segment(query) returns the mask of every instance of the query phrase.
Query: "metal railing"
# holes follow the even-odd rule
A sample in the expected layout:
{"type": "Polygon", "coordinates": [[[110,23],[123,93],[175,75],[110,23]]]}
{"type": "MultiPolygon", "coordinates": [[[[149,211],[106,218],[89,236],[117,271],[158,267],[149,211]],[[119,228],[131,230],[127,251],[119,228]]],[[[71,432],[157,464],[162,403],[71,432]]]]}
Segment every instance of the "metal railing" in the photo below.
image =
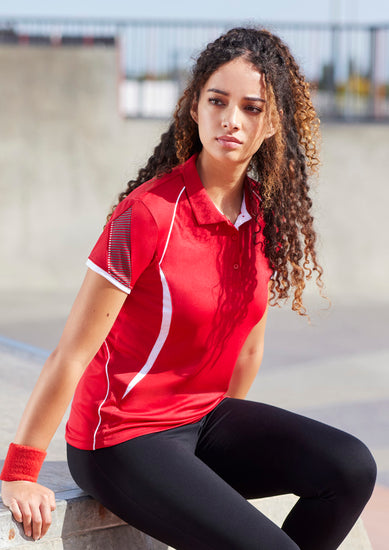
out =
{"type": "Polygon", "coordinates": [[[193,59],[204,46],[228,28],[241,24],[254,24],[266,27],[280,35],[288,44],[311,84],[314,102],[322,119],[389,121],[389,24],[373,26],[355,25],[276,23],[268,24],[262,21],[230,22],[144,20],[34,19],[30,18],[0,18],[0,43],[51,45],[109,45],[120,44],[121,110],[125,116],[169,116],[173,105],[184,84],[193,59]]]}

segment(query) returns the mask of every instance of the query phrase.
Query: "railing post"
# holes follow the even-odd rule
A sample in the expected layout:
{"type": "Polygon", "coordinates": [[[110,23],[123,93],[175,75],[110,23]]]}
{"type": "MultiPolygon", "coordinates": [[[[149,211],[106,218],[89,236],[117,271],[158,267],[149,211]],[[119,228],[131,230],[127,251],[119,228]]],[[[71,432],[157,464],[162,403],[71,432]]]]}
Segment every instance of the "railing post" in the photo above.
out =
{"type": "Polygon", "coordinates": [[[337,85],[337,80],[339,72],[338,69],[340,57],[339,34],[340,30],[339,25],[332,25],[331,30],[331,56],[332,76],[330,84],[330,87],[332,95],[331,101],[332,105],[332,112],[334,117],[337,118],[340,116],[339,109],[337,102],[337,93],[336,89],[337,85]]]}
{"type": "Polygon", "coordinates": [[[379,104],[377,75],[377,42],[378,28],[373,26],[369,28],[370,38],[370,53],[369,76],[370,85],[369,96],[369,116],[373,119],[379,119],[379,104]]]}

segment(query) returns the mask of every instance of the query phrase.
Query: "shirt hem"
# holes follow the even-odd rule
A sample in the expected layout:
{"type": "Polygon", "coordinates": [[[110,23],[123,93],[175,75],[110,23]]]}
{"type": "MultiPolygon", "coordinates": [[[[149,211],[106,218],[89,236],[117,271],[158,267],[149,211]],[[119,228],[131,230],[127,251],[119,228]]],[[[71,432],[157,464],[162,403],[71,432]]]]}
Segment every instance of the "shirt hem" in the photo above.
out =
{"type": "Polygon", "coordinates": [[[141,436],[165,431],[183,426],[192,424],[197,422],[209,413],[220,404],[220,402],[226,398],[226,394],[223,394],[213,403],[211,407],[205,409],[198,416],[196,415],[193,419],[175,423],[165,426],[160,426],[155,428],[149,427],[139,428],[133,427],[123,430],[116,434],[112,435],[107,434],[96,438],[95,446],[93,446],[93,442],[72,437],[68,434],[65,435],[66,442],[70,445],[81,450],[95,450],[114,446],[136,438],[141,436]]]}

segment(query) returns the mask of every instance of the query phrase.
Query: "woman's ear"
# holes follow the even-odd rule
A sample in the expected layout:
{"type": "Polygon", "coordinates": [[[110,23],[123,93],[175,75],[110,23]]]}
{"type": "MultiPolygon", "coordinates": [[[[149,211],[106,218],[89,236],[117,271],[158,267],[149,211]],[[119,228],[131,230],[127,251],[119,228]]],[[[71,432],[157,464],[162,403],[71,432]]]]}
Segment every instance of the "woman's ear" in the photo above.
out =
{"type": "Polygon", "coordinates": [[[271,137],[275,134],[277,129],[273,123],[272,121],[269,121],[268,129],[265,136],[265,139],[267,139],[271,137]]]}
{"type": "Polygon", "coordinates": [[[190,112],[192,118],[197,125],[198,122],[198,102],[195,100],[194,100],[191,107],[190,112]]]}
{"type": "Polygon", "coordinates": [[[272,137],[278,130],[280,126],[283,113],[282,109],[277,114],[277,115],[273,114],[269,117],[268,126],[268,130],[265,136],[265,139],[272,137]]]}

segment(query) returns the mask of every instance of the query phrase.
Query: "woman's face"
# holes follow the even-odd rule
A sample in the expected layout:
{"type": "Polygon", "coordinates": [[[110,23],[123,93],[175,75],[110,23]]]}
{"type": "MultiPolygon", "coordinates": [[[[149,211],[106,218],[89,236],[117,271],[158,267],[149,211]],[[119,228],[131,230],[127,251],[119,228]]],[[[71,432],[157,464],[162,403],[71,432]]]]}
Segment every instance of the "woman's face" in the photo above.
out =
{"type": "Polygon", "coordinates": [[[203,146],[202,155],[208,155],[215,161],[239,163],[247,166],[253,156],[260,147],[264,140],[274,134],[275,130],[269,119],[264,76],[248,61],[241,57],[233,60],[223,65],[211,75],[201,91],[199,99],[192,107],[191,114],[198,126],[200,140],[203,146]]]}

